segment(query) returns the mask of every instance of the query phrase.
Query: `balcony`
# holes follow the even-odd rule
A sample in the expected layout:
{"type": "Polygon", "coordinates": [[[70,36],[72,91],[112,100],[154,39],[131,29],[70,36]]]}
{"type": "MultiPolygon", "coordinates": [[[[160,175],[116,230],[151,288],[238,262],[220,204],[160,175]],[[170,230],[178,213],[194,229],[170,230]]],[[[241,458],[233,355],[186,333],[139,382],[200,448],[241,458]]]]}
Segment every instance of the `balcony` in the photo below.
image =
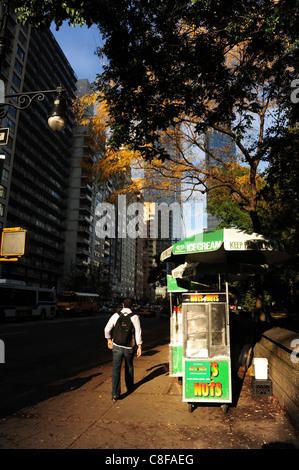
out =
{"type": "Polygon", "coordinates": [[[92,209],[91,205],[87,204],[80,204],[79,208],[80,216],[83,213],[92,214],[92,209]]]}

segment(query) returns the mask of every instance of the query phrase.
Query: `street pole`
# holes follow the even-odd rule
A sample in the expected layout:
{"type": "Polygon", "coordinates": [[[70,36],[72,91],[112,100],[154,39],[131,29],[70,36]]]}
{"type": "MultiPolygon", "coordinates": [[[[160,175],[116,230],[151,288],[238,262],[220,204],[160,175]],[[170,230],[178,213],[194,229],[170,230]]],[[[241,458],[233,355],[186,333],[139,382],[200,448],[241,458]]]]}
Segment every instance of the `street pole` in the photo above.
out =
{"type": "Polygon", "coordinates": [[[5,155],[4,154],[0,154],[0,183],[1,185],[2,177],[2,173],[5,159],[5,155]]]}
{"type": "Polygon", "coordinates": [[[9,42],[9,40],[5,34],[7,15],[7,2],[1,2],[0,5],[0,73],[1,71],[3,58],[5,54],[5,49],[9,42]]]}
{"type": "MultiPolygon", "coordinates": [[[[8,39],[5,35],[5,30],[7,15],[7,2],[1,2],[0,7],[0,73],[1,75],[3,58],[5,54],[5,49],[8,43],[8,39]]],[[[5,86],[3,80],[0,80],[0,105],[5,102],[5,86]]],[[[0,154],[0,185],[2,180],[2,175],[5,158],[5,154],[0,154]]]]}

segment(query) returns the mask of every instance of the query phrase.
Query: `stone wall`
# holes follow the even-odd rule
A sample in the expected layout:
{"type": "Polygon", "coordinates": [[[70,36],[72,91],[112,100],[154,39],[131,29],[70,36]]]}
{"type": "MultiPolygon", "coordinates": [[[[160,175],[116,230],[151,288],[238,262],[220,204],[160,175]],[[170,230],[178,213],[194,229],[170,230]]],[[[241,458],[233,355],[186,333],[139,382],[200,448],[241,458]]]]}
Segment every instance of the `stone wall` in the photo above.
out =
{"type": "Polygon", "coordinates": [[[254,347],[254,357],[259,358],[267,358],[269,367],[268,372],[268,377],[272,380],[273,396],[278,399],[281,407],[285,410],[296,427],[299,429],[299,333],[295,333],[291,331],[277,327],[274,327],[264,332],[259,340],[254,347]]]}

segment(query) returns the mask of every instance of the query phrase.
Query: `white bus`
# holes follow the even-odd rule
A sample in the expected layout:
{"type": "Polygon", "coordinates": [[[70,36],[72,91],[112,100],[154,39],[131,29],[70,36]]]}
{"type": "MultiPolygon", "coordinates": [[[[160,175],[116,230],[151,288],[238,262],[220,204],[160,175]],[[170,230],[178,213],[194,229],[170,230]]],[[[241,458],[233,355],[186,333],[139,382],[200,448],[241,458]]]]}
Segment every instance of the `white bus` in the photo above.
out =
{"type": "Polygon", "coordinates": [[[0,320],[3,320],[11,318],[20,318],[31,317],[43,319],[54,317],[56,313],[56,294],[55,289],[42,288],[27,286],[24,281],[20,281],[5,279],[0,279],[0,320]]]}

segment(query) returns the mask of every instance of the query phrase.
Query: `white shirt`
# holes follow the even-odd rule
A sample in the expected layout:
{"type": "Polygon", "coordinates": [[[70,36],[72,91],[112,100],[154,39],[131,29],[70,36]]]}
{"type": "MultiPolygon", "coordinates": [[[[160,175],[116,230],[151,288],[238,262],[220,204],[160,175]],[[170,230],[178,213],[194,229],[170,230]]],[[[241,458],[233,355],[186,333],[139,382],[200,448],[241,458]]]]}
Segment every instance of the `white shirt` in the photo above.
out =
{"type": "MultiPolygon", "coordinates": [[[[142,335],[140,321],[138,314],[134,314],[131,318],[134,328],[134,333],[131,342],[131,344],[127,347],[126,348],[130,349],[134,347],[136,343],[137,345],[142,344],[142,335]]],[[[110,318],[104,330],[106,339],[111,339],[111,333],[119,317],[119,313],[114,313],[110,318]]],[[[128,308],[124,308],[120,311],[125,315],[132,313],[131,309],[128,308]]],[[[115,343],[113,342],[116,346],[120,346],[115,343]]],[[[122,346],[120,347],[124,347],[126,346],[122,346]]]]}

